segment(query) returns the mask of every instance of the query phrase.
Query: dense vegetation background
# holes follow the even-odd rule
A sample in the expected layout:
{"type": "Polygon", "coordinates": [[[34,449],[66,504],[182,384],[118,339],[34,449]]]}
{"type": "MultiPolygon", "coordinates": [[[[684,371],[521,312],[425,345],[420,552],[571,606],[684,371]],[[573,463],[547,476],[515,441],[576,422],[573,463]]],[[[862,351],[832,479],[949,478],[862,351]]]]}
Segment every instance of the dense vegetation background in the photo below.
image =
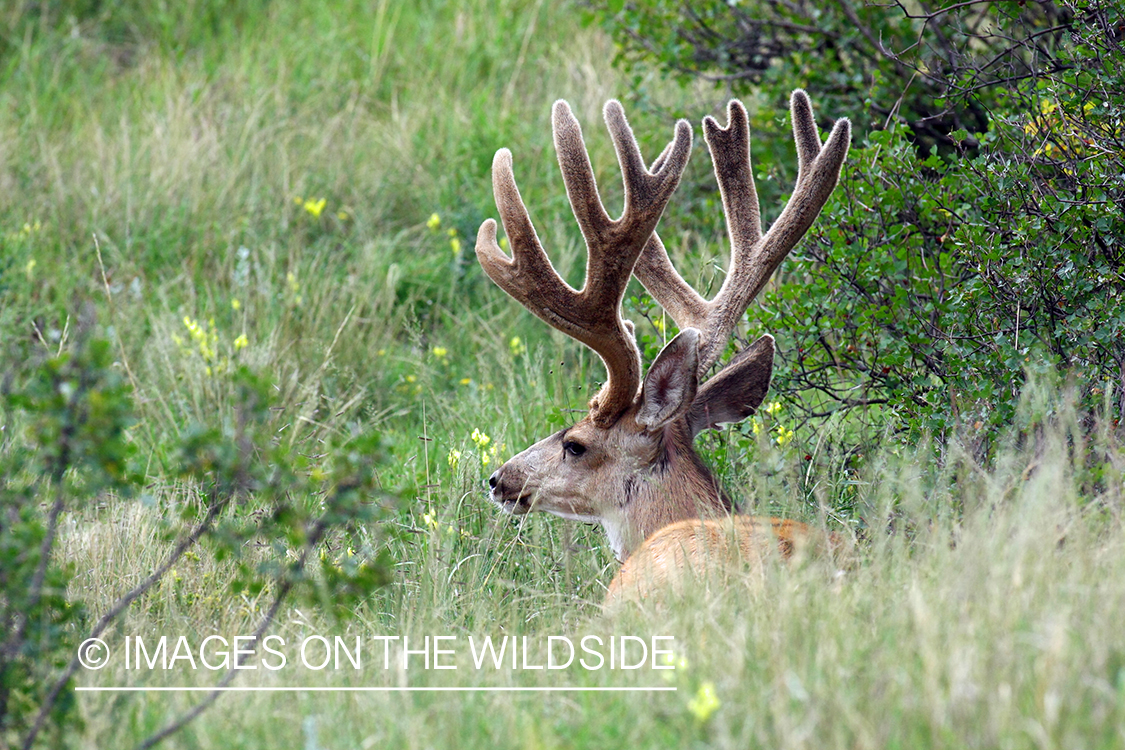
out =
{"type": "MultiPolygon", "coordinates": [[[[173,727],[164,747],[238,747],[508,746],[1113,747],[1125,742],[1125,663],[1121,421],[1125,404],[1125,76],[1122,9],[1111,3],[1000,2],[880,5],[749,2],[546,3],[539,0],[459,3],[64,0],[7,4],[0,15],[0,746],[142,747],[173,727]],[[646,154],[656,155],[680,115],[695,123],[737,94],[751,107],[755,171],[767,221],[779,213],[797,171],[783,102],[796,86],[807,88],[823,125],[851,116],[856,140],[839,189],[812,230],[747,317],[742,340],[773,332],[781,355],[768,410],[699,443],[745,511],[808,519],[858,538],[858,562],[842,575],[822,561],[771,571],[762,584],[604,618],[596,604],[616,567],[599,532],[554,519],[501,517],[482,497],[481,480],[516,450],[577,417],[601,375],[596,357],[543,327],[487,281],[471,254],[477,226],[494,213],[488,171],[496,148],[511,147],[521,190],[556,265],[577,285],[585,258],[553,160],[548,109],[560,97],[576,107],[607,205],[621,202],[616,163],[598,118],[605,99],[622,98],[646,154]],[[202,695],[74,693],[74,685],[215,685],[236,673],[79,672],[74,650],[86,636],[270,633],[428,634],[675,634],[677,693],[501,694],[230,694],[183,728],[202,695]]],[[[683,274],[703,290],[722,282],[725,228],[708,160],[699,146],[660,230],[683,274]]],[[[374,667],[357,673],[240,673],[234,685],[540,686],[551,678],[535,673],[388,673],[374,667]]],[[[638,285],[626,304],[649,360],[673,331],[638,285]]],[[[568,685],[652,685],[658,673],[565,672],[568,685]]]]}
{"type": "Polygon", "coordinates": [[[767,1],[753,4],[656,2],[603,9],[602,21],[622,43],[619,57],[641,70],[648,62],[682,78],[702,79],[761,102],[758,149],[767,165],[775,164],[785,137],[776,126],[776,108],[793,87],[805,86],[821,105],[854,118],[858,141],[843,188],[753,321],[781,332],[786,361],[777,387],[806,420],[857,409],[892,429],[961,436],[989,452],[989,428],[1009,423],[1026,373],[1050,368],[1073,377],[1091,408],[1112,388],[1117,419],[1125,403],[1125,322],[1122,234],[1122,58],[1120,9],[1109,3],[983,2],[935,7],[916,5],[780,3],[767,1]]]}

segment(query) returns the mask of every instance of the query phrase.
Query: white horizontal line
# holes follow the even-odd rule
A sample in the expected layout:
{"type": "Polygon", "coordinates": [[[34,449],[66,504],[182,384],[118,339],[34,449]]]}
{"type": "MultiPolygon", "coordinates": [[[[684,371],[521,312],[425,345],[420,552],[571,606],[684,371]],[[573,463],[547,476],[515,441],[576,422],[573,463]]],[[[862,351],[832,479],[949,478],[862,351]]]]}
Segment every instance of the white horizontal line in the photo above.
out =
{"type": "Polygon", "coordinates": [[[75,692],[273,692],[656,692],[677,691],[676,687],[653,686],[641,687],[229,687],[138,687],[130,686],[114,687],[76,687],[75,692]]]}

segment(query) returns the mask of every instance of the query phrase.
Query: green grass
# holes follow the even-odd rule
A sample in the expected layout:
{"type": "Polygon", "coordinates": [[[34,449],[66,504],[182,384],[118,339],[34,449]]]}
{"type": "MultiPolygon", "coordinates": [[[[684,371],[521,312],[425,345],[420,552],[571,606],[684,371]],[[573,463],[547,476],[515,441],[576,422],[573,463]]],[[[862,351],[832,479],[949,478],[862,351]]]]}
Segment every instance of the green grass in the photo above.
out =
{"type": "MultiPolygon", "coordinates": [[[[613,570],[596,551],[567,546],[565,526],[530,519],[519,537],[476,497],[441,488],[438,528],[420,522],[412,544],[399,550],[401,566],[395,583],[362,609],[349,635],[457,635],[458,672],[382,670],[381,651],[359,672],[261,671],[244,675],[243,685],[390,686],[674,685],[677,693],[552,695],[237,694],[228,696],[170,744],[175,747],[256,747],[303,742],[314,726],[319,747],[364,747],[389,742],[410,747],[442,746],[453,740],[466,747],[583,746],[625,741],[648,747],[690,745],[728,747],[1117,747],[1125,729],[1125,632],[1118,625],[1125,610],[1125,546],[1120,527],[1122,454],[1109,454],[1117,479],[1096,501],[1078,492],[1086,453],[1101,446],[1076,440],[1074,424],[1045,434],[1037,453],[1013,449],[989,472],[955,451],[942,470],[916,463],[917,455],[881,458],[859,484],[857,503],[871,527],[854,563],[842,574],[823,561],[769,568],[764,579],[729,582],[723,591],[605,617],[595,603],[613,570]],[[570,670],[550,680],[541,672],[475,670],[468,657],[467,636],[546,635],[671,635],[686,662],[667,683],[659,673],[570,670]],[[721,706],[703,723],[687,707],[705,682],[713,683],[721,706]]],[[[222,567],[191,560],[137,610],[126,632],[176,635],[245,632],[253,620],[254,603],[221,595],[222,567]]],[[[159,558],[148,513],[114,504],[68,537],[68,554],[85,574],[76,583],[96,597],[109,595],[159,558]]],[[[189,704],[185,698],[96,696],[81,701],[88,741],[98,746],[124,746],[189,704]]],[[[139,675],[118,669],[89,675],[84,684],[208,684],[207,674],[139,675]]],[[[317,612],[292,609],[276,630],[293,644],[305,635],[341,632],[317,612]]]]}
{"type": "MultiPolygon", "coordinates": [[[[1120,747],[1125,743],[1125,560],[1121,520],[1124,456],[1107,433],[1078,428],[1060,387],[1029,399],[1022,414],[1039,432],[1014,424],[1009,447],[987,468],[964,454],[890,442],[858,471],[832,453],[832,425],[780,449],[770,437],[785,415],[763,418],[760,438],[746,425],[699,441],[746,508],[864,531],[857,559],[843,574],[817,560],[670,605],[604,615],[597,604],[616,567],[599,532],[552,518],[502,516],[484,499],[480,482],[507,456],[574,417],[600,373],[596,358],[538,323],[485,279],[471,254],[477,226],[494,212],[488,166],[497,147],[512,147],[518,181],[548,250],[572,283],[582,278],[582,248],[555,165],[548,124],[551,101],[565,97],[576,107],[608,205],[621,202],[617,166],[598,114],[605,98],[628,98],[628,79],[610,66],[613,45],[566,4],[518,1],[233,4],[228,15],[201,1],[162,15],[126,10],[30,33],[11,17],[0,77],[0,337],[54,350],[71,334],[82,302],[89,302],[135,389],[140,420],[132,430],[153,502],[105,501],[64,521],[63,554],[77,573],[72,590],[96,613],[157,565],[165,552],[164,523],[191,501],[192,489],[167,478],[177,439],[192,423],[234,420],[232,368],[245,363],[277,384],[276,438],[310,454],[329,436],[378,427],[392,442],[382,482],[403,496],[387,536],[396,576],[343,626],[316,609],[293,604],[275,627],[291,643],[308,634],[455,635],[464,655],[468,636],[673,635],[686,664],[666,683],[661,673],[567,670],[557,681],[584,686],[672,685],[677,693],[491,694],[231,694],[164,745],[173,748],[538,747],[672,746],[853,748],[1120,747]],[[721,706],[703,721],[688,706],[703,684],[712,682],[721,706]],[[326,205],[316,217],[303,203],[321,199],[326,205]],[[471,437],[475,429],[491,437],[483,450],[471,437]]],[[[114,635],[233,635],[251,630],[264,600],[226,592],[234,571],[202,550],[134,606],[114,635]]],[[[188,708],[199,696],[84,693],[76,700],[85,725],[68,738],[74,747],[130,747],[188,708]]],[[[240,685],[545,685],[554,677],[535,671],[475,671],[464,657],[457,672],[383,670],[369,662],[361,672],[256,671],[239,677],[240,685]]],[[[211,685],[215,674],[130,673],[117,666],[81,677],[83,685],[211,685]]],[[[700,119],[718,101],[653,80],[645,82],[648,100],[700,119]]],[[[672,131],[659,108],[629,108],[647,154],[656,154],[672,131]]],[[[674,251],[718,256],[715,225],[669,242],[674,251]]],[[[714,265],[698,260],[688,277],[711,278],[714,265]]],[[[711,169],[698,148],[691,170],[711,169]]]]}

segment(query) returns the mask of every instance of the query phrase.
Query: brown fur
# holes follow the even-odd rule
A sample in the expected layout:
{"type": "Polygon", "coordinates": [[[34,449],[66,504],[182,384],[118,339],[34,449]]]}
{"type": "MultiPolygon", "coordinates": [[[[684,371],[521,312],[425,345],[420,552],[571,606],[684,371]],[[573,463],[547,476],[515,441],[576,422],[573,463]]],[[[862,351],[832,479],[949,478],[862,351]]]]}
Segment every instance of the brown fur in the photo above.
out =
{"type": "Polygon", "coordinates": [[[689,576],[701,581],[709,572],[741,570],[754,577],[761,576],[763,561],[776,554],[788,561],[800,550],[810,548],[821,554],[843,549],[843,540],[837,535],[824,533],[803,523],[787,519],[744,516],[734,516],[723,519],[689,519],[666,526],[648,538],[640,548],[626,560],[608,588],[605,599],[607,608],[623,600],[643,600],[668,591],[675,593],[681,592],[689,576]]]}
{"type": "Polygon", "coordinates": [[[681,419],[653,434],[635,423],[635,407],[608,430],[598,427],[590,417],[533,445],[504,464],[491,479],[493,501],[514,515],[543,510],[569,519],[603,524],[617,558],[623,561],[650,535],[666,525],[688,518],[712,518],[730,515],[731,502],[694,450],[686,419],[681,419]],[[563,445],[574,440],[587,448],[582,457],[568,456],[563,445]]]}

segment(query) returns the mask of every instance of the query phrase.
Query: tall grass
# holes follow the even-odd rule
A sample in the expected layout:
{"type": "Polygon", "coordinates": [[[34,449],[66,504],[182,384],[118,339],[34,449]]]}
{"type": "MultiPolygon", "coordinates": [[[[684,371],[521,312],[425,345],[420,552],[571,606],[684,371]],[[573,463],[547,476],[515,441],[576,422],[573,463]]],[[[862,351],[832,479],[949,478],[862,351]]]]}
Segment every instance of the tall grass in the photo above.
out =
{"type": "MultiPolygon", "coordinates": [[[[949,451],[945,463],[919,463],[924,451],[878,456],[860,482],[857,504],[869,525],[854,562],[841,572],[822,559],[768,567],[764,578],[726,581],[726,588],[604,614],[597,603],[612,572],[600,552],[566,538],[565,527],[500,519],[465,486],[443,486],[431,499],[437,510],[395,553],[401,563],[395,584],[365,606],[347,632],[353,635],[458,636],[458,671],[383,669],[381,648],[357,671],[247,673],[242,684],[273,686],[536,686],[676,686],[675,693],[425,695],[232,695],[188,729],[172,747],[249,747],[306,742],[315,734],[318,747],[364,747],[387,741],[418,748],[455,742],[466,747],[582,746],[625,741],[648,747],[695,743],[721,747],[1117,747],[1125,730],[1125,603],[1125,537],[1122,533],[1124,455],[1103,432],[1079,425],[1057,390],[1047,389],[1056,414],[1028,446],[1011,445],[992,469],[981,466],[966,452],[949,451]],[[547,636],[623,635],[673,635],[679,665],[667,682],[658,672],[474,670],[466,645],[467,636],[527,635],[540,645],[547,636]],[[689,705],[707,682],[722,705],[702,720],[689,705]]],[[[224,577],[221,567],[198,560],[148,600],[130,623],[131,632],[158,634],[237,633],[252,619],[255,602],[215,595],[224,577]]],[[[151,546],[151,515],[111,505],[101,517],[83,518],[70,538],[70,554],[97,597],[114,589],[105,571],[145,570],[134,550],[151,546]]],[[[123,745],[186,704],[186,699],[98,698],[83,700],[89,743],[123,745]]],[[[131,673],[118,669],[90,675],[86,684],[207,684],[206,673],[131,673]]],[[[310,633],[341,632],[316,612],[293,609],[278,630],[291,643],[310,633]]]]}
{"type": "MultiPolygon", "coordinates": [[[[535,1],[253,3],[198,3],[91,13],[29,29],[9,16],[0,81],[0,337],[54,349],[66,340],[79,301],[91,301],[135,388],[141,420],[132,430],[152,485],[147,505],[113,501],[65,522],[65,553],[78,572],[73,591],[98,612],[160,560],[165,520],[191,501],[192,488],[165,479],[170,447],[189,424],[233,419],[231,368],[242,363],[271,376],[279,394],[276,437],[313,453],[326,435],[377,425],[395,445],[382,481],[404,497],[390,534],[396,577],[343,626],[314,608],[292,607],[277,628],[289,640],[313,633],[430,636],[674,635],[682,663],[668,683],[659,672],[566,671],[558,679],[573,686],[670,685],[678,692],[650,694],[232,694],[166,744],[171,747],[561,746],[884,747],[1115,747],[1125,742],[1125,600],[1121,523],[1123,455],[1105,427],[1079,423],[1058,385],[1030,394],[1007,447],[989,467],[957,451],[890,443],[860,471],[830,453],[831,436],[779,448],[764,415],[759,435],[746,425],[706,439],[705,448],[745,509],[817,520],[860,537],[858,560],[841,574],[824,561],[770,568],[761,585],[738,581],[729,591],[604,615],[598,604],[615,568],[599,531],[552,519],[503,517],[482,498],[481,482],[506,456],[575,417],[600,373],[596,358],[533,320],[482,277],[470,249],[481,219],[495,215],[488,172],[495,148],[512,146],[520,188],[553,258],[573,283],[582,275],[582,250],[554,163],[549,124],[550,102],[565,97],[576,107],[607,204],[621,201],[616,163],[598,117],[605,98],[627,96],[626,80],[608,64],[614,49],[571,5],[535,1]],[[721,705],[711,713],[688,705],[709,682],[721,705]]],[[[204,555],[184,558],[172,577],[138,603],[118,635],[236,635],[257,619],[258,600],[226,592],[233,571],[204,555]]],[[[77,700],[86,724],[75,747],[130,747],[191,704],[193,696],[82,694],[77,700]]],[[[370,661],[360,672],[248,671],[240,683],[268,685],[541,685],[554,677],[541,671],[388,671],[370,661]]],[[[137,673],[117,666],[84,676],[84,685],[209,685],[209,673],[137,673]]],[[[656,153],[672,129],[656,112],[634,107],[629,114],[647,154],[656,153]]],[[[697,95],[651,80],[645,95],[701,117],[697,95]]],[[[669,242],[677,252],[717,254],[710,229],[669,242]]],[[[661,334],[642,322],[651,349],[661,334]]],[[[692,169],[710,168],[697,152],[692,169]]]]}
{"type": "MultiPolygon", "coordinates": [[[[589,117],[618,86],[593,68],[612,52],[606,40],[575,26],[572,10],[542,3],[343,4],[277,4],[242,26],[176,54],[142,45],[120,63],[95,28],[47,37],[12,54],[4,88],[1,219],[8,228],[39,220],[42,229],[14,250],[7,281],[24,293],[13,297],[12,312],[55,317],[76,292],[99,300],[103,286],[92,243],[96,233],[117,307],[115,324],[130,357],[138,360],[187,316],[215,321],[231,340],[244,324],[252,347],[287,348],[295,360],[309,361],[325,348],[349,310],[356,306],[350,328],[334,351],[337,364],[363,363],[362,378],[370,378],[369,353],[413,324],[446,323],[481,307],[481,276],[471,261],[471,241],[482,217],[493,214],[488,176],[491,155],[499,145],[523,143],[520,179],[548,229],[567,210],[550,163],[548,113],[552,98],[569,96],[589,117]],[[427,234],[423,223],[435,210],[442,216],[442,231],[457,230],[463,253],[454,259],[447,237],[427,234]],[[324,214],[313,218],[295,198],[325,199],[324,214]],[[289,273],[300,287],[284,300],[289,273]],[[244,305],[242,316],[230,309],[234,298],[244,305]],[[238,268],[246,247],[248,275],[238,268]]],[[[138,380],[154,388],[167,387],[170,374],[153,361],[138,380]]],[[[258,352],[279,376],[295,365],[258,352]]],[[[606,157],[606,138],[594,146],[606,157]]],[[[501,305],[506,322],[516,316],[501,305]]]]}

